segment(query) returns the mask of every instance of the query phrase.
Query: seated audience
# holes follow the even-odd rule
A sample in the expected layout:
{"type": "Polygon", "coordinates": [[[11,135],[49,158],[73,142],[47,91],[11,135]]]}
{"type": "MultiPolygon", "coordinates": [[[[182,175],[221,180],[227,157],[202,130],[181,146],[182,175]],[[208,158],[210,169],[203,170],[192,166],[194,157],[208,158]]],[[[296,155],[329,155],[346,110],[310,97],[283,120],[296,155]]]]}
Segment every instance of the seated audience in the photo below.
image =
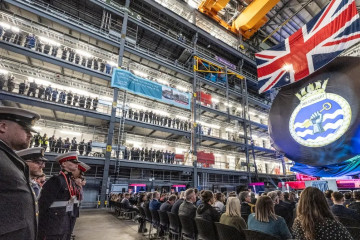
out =
{"type": "Polygon", "coordinates": [[[355,210],[359,215],[360,213],[360,190],[356,190],[354,191],[353,192],[353,197],[355,201],[351,203],[348,207],[350,209],[355,210]]]}
{"type": "Polygon", "coordinates": [[[152,199],[153,193],[149,192],[150,193],[147,193],[146,197],[146,201],[144,202],[143,207],[149,209],[149,206],[152,199]]]}
{"type": "Polygon", "coordinates": [[[215,199],[216,199],[214,204],[214,208],[220,213],[224,212],[224,206],[225,208],[224,201],[224,195],[221,193],[216,193],[215,195],[215,199]]]}
{"type": "Polygon", "coordinates": [[[349,206],[352,201],[351,200],[352,196],[351,192],[346,192],[344,195],[345,201],[344,202],[344,206],[347,207],[349,206]]]}
{"type": "Polygon", "coordinates": [[[332,199],[334,204],[335,205],[331,206],[331,210],[335,216],[336,215],[337,217],[346,218],[350,218],[355,220],[360,221],[360,217],[358,213],[354,210],[346,208],[344,205],[344,196],[342,193],[338,192],[333,192],[332,195],[332,199]]]}
{"type": "Polygon", "coordinates": [[[331,211],[324,194],[317,188],[313,187],[307,187],[302,193],[298,205],[297,212],[297,216],[294,222],[293,227],[293,234],[295,239],[300,240],[353,240],[350,234],[347,230],[342,224],[338,222],[331,211]]]}
{"type": "Polygon", "coordinates": [[[180,205],[184,202],[185,198],[185,191],[181,191],[180,196],[180,197],[174,204],[171,209],[171,211],[173,214],[177,214],[178,216],[180,205]]]}
{"type": "Polygon", "coordinates": [[[121,202],[122,204],[123,209],[126,211],[134,211],[138,212],[138,209],[132,205],[131,204],[129,201],[130,195],[129,193],[125,193],[124,196],[124,197],[121,202]]]}
{"type": "Polygon", "coordinates": [[[278,194],[277,191],[272,191],[267,194],[272,200],[274,204],[274,206],[275,214],[284,218],[288,226],[291,227],[292,221],[292,212],[289,207],[285,207],[285,206],[279,204],[280,199],[278,194]]]}
{"type": "Polygon", "coordinates": [[[255,213],[249,215],[248,220],[248,229],[263,232],[277,237],[284,240],[292,238],[291,234],[286,224],[285,220],[281,216],[277,216],[275,213],[273,200],[268,196],[262,196],[258,198],[255,208],[255,213]]]}
{"type": "Polygon", "coordinates": [[[227,225],[232,226],[236,228],[240,231],[247,228],[246,223],[242,217],[241,216],[241,211],[240,200],[236,197],[229,197],[227,201],[226,210],[226,212],[222,214],[220,219],[220,223],[227,225]]]}
{"type": "Polygon", "coordinates": [[[183,216],[181,215],[187,216],[190,218],[195,218],[196,212],[196,208],[194,204],[196,201],[196,195],[194,189],[187,189],[185,193],[185,201],[180,205],[179,212],[178,216],[183,216]]]}
{"type": "Polygon", "coordinates": [[[197,208],[196,213],[196,217],[198,218],[202,218],[205,220],[212,222],[219,222],[220,216],[219,212],[211,205],[213,205],[215,201],[213,193],[210,191],[206,190],[201,194],[202,204],[197,208]]]}
{"type": "Polygon", "coordinates": [[[137,206],[142,207],[144,207],[144,205],[147,200],[147,195],[145,193],[141,193],[138,198],[137,206]]]}
{"type": "Polygon", "coordinates": [[[325,192],[325,196],[326,200],[330,207],[331,206],[333,205],[333,202],[331,198],[331,194],[334,192],[331,190],[326,190],[325,192]]]}
{"type": "Polygon", "coordinates": [[[153,194],[153,198],[149,205],[149,209],[152,211],[156,211],[160,209],[161,202],[160,204],[159,200],[160,196],[159,192],[155,191],[153,194]]]}
{"type": "Polygon", "coordinates": [[[174,204],[176,200],[176,196],[175,195],[171,195],[168,199],[167,201],[162,204],[161,203],[160,210],[162,211],[171,212],[172,207],[174,204]]]}
{"type": "MultiPolygon", "coordinates": [[[[196,205],[197,208],[201,203],[202,205],[202,199],[197,197],[196,202],[195,206],[196,205]]],[[[199,194],[200,194],[200,197],[201,195],[204,191],[205,190],[201,190],[199,194]]]]}
{"type": "Polygon", "coordinates": [[[251,206],[249,204],[251,201],[251,197],[250,192],[246,191],[242,191],[239,196],[241,203],[241,216],[247,223],[248,217],[251,213],[251,206]]]}

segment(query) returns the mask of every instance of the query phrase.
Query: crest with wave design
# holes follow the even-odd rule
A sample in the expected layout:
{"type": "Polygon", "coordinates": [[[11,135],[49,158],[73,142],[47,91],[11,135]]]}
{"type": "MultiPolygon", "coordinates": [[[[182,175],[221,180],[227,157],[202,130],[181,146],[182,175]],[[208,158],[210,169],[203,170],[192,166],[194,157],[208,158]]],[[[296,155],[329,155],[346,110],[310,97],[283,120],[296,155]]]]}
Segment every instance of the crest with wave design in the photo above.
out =
{"type": "Polygon", "coordinates": [[[345,133],[349,126],[351,119],[351,109],[347,101],[339,95],[328,93],[326,99],[316,102],[304,107],[300,104],[297,108],[295,108],[290,118],[289,129],[292,136],[299,144],[311,147],[319,147],[327,145],[335,141],[345,133]]]}

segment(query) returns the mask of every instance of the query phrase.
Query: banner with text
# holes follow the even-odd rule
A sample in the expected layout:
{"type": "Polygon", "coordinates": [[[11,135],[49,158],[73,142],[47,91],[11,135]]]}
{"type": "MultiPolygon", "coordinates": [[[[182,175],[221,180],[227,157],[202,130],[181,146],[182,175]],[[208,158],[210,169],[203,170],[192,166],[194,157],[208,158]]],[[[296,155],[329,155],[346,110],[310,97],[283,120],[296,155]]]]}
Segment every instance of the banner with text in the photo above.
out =
{"type": "Polygon", "coordinates": [[[183,108],[190,109],[190,94],[188,93],[181,92],[173,88],[163,85],[157,83],[137,76],[126,70],[119,69],[115,69],[112,76],[111,87],[114,87],[130,91],[137,94],[170,104],[183,108]]]}

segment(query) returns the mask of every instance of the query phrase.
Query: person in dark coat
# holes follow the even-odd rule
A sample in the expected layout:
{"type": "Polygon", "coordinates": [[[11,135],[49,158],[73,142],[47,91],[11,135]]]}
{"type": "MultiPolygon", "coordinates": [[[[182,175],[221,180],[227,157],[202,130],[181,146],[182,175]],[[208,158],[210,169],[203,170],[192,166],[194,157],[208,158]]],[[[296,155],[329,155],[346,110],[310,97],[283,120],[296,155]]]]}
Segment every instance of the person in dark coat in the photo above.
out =
{"type": "Polygon", "coordinates": [[[350,206],[349,204],[348,208],[354,210],[359,214],[360,214],[360,190],[354,190],[353,193],[353,197],[355,200],[354,202],[350,203],[350,206]]]}
{"type": "Polygon", "coordinates": [[[25,79],[24,81],[19,84],[19,94],[25,94],[25,90],[27,89],[27,84],[25,79]]]}
{"type": "Polygon", "coordinates": [[[90,99],[90,95],[86,100],[86,108],[89,109],[91,108],[92,102],[93,101],[91,97],[90,99]]]}
{"type": "Polygon", "coordinates": [[[202,200],[203,203],[197,208],[196,214],[196,218],[201,218],[208,221],[213,222],[219,222],[220,218],[220,213],[213,207],[212,206],[214,203],[214,196],[212,192],[207,190],[203,192],[201,196],[202,200]]]}
{"type": "Polygon", "coordinates": [[[333,192],[332,194],[332,198],[334,205],[330,207],[331,209],[331,210],[335,216],[343,218],[348,218],[352,219],[356,221],[360,221],[360,216],[355,210],[347,208],[343,205],[344,201],[344,196],[342,193],[338,192],[333,192]]]}
{"type": "Polygon", "coordinates": [[[6,78],[4,74],[0,73],[0,90],[3,90],[3,88],[5,84],[6,78]]]}
{"type": "Polygon", "coordinates": [[[74,205],[77,200],[76,197],[77,193],[74,187],[75,183],[71,177],[71,173],[78,169],[78,162],[77,153],[71,152],[57,156],[56,161],[61,165],[61,170],[59,174],[52,177],[44,184],[39,200],[39,232],[38,239],[70,239],[71,235],[71,218],[73,213],[74,205]]]}
{"type": "Polygon", "coordinates": [[[197,210],[194,204],[196,201],[196,195],[194,189],[190,189],[187,189],[185,193],[185,201],[180,205],[178,213],[179,216],[186,216],[192,219],[194,219],[196,215],[196,210],[197,210]]]}
{"type": "Polygon", "coordinates": [[[7,86],[9,92],[13,92],[13,91],[15,88],[14,76],[13,75],[9,75],[8,79],[7,86]]]}
{"type": "Polygon", "coordinates": [[[55,136],[54,134],[53,136],[49,138],[49,144],[50,152],[54,152],[55,150],[55,145],[56,141],[55,136]]]}
{"type": "Polygon", "coordinates": [[[277,191],[272,191],[267,194],[273,201],[274,202],[274,206],[275,214],[284,218],[285,221],[289,228],[290,226],[291,228],[292,220],[292,211],[285,207],[279,204],[279,197],[277,191]]]}
{"type": "Polygon", "coordinates": [[[50,99],[51,101],[52,89],[51,85],[50,84],[47,88],[46,86],[45,93],[45,99],[49,101],[50,99]]]}
{"type": "Polygon", "coordinates": [[[246,191],[242,191],[239,196],[241,203],[241,216],[247,223],[248,217],[251,213],[251,206],[249,204],[251,201],[251,197],[250,192],[246,191]]]}
{"type": "Polygon", "coordinates": [[[59,137],[56,142],[55,144],[55,148],[54,148],[56,153],[60,153],[62,152],[63,144],[62,139],[63,138],[59,137]]]}
{"type": "Polygon", "coordinates": [[[67,96],[67,104],[70,105],[72,104],[73,95],[74,94],[70,91],[67,96]]]}
{"type": "Polygon", "coordinates": [[[58,90],[56,89],[52,91],[52,97],[51,98],[53,102],[56,102],[58,93],[58,90]]]}
{"type": "Polygon", "coordinates": [[[83,139],[79,144],[79,151],[80,155],[83,155],[85,148],[85,140],[83,139]]]}
{"type": "Polygon", "coordinates": [[[185,191],[181,191],[180,196],[180,197],[174,204],[171,209],[171,212],[174,214],[178,215],[179,211],[179,209],[181,205],[185,200],[185,191]]]}
{"type": "Polygon", "coordinates": [[[77,151],[78,145],[77,140],[76,142],[76,137],[74,137],[71,141],[71,146],[70,151],[75,152],[77,151]]]}
{"type": "Polygon", "coordinates": [[[19,151],[29,147],[32,134],[30,132],[35,132],[32,128],[37,120],[40,119],[40,115],[34,112],[12,107],[0,107],[0,190],[0,213],[2,217],[0,219],[0,239],[9,240],[25,239],[28,240],[36,240],[37,230],[37,204],[30,181],[29,168],[24,162],[14,151],[19,151]]]}
{"type": "Polygon", "coordinates": [[[174,204],[176,200],[176,196],[175,195],[171,195],[167,201],[162,204],[161,205],[159,210],[162,211],[171,212],[172,207],[174,204]]]}
{"type": "Polygon", "coordinates": [[[333,205],[333,200],[332,202],[331,196],[333,192],[332,190],[326,190],[325,193],[325,197],[327,202],[330,207],[333,205]]]}
{"type": "Polygon", "coordinates": [[[161,202],[160,204],[159,200],[160,196],[159,192],[155,191],[153,194],[153,198],[150,203],[149,205],[149,209],[152,211],[156,211],[160,209],[161,202]]]}
{"type": "Polygon", "coordinates": [[[87,157],[92,150],[92,140],[91,140],[87,143],[86,148],[86,155],[87,157]]]}
{"type": "Polygon", "coordinates": [[[127,147],[125,147],[124,150],[123,158],[128,160],[129,155],[129,151],[127,147]]]}
{"type": "Polygon", "coordinates": [[[64,104],[66,99],[66,91],[61,91],[59,97],[59,102],[64,104]]]}
{"type": "Polygon", "coordinates": [[[98,104],[99,100],[97,96],[93,101],[93,110],[95,110],[96,112],[98,104]]]}
{"type": "Polygon", "coordinates": [[[121,202],[123,206],[123,209],[126,211],[134,211],[138,212],[138,209],[131,204],[129,200],[130,199],[130,195],[129,193],[125,193],[124,196],[124,197],[121,202]]]}
{"type": "Polygon", "coordinates": [[[37,85],[35,81],[31,81],[33,82],[30,82],[29,90],[28,91],[27,96],[30,96],[35,97],[35,94],[37,89],[37,85]]]}
{"type": "Polygon", "coordinates": [[[83,96],[81,96],[79,102],[79,106],[82,108],[86,107],[85,106],[86,98],[83,96]]]}
{"type": "Polygon", "coordinates": [[[73,106],[76,106],[79,101],[79,97],[80,96],[76,95],[76,92],[73,97],[73,106]]]}
{"type": "Polygon", "coordinates": [[[43,95],[44,95],[45,89],[43,86],[44,85],[40,85],[39,89],[38,90],[38,98],[41,99],[42,99],[43,95]]]}

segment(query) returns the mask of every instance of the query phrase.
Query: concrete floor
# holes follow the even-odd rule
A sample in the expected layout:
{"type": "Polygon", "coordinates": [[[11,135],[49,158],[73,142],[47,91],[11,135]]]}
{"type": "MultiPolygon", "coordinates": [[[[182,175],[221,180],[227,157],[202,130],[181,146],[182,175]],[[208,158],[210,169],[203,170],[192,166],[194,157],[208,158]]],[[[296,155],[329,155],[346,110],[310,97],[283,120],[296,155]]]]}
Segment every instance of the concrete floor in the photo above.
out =
{"type": "Polygon", "coordinates": [[[80,216],[77,220],[75,227],[74,233],[76,237],[75,240],[120,240],[143,240],[147,238],[137,233],[138,223],[128,220],[118,219],[114,214],[110,213],[108,209],[92,209],[90,210],[83,210],[80,212],[80,216]]]}

